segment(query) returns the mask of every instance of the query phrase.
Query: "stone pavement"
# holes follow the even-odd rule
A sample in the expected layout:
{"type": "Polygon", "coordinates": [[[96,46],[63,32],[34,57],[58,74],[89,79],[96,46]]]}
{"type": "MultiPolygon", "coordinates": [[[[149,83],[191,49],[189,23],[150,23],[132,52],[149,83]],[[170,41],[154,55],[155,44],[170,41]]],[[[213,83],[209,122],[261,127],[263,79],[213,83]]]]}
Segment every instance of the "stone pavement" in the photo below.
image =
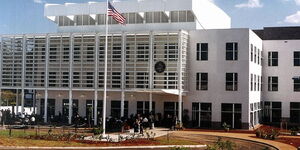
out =
{"type": "MultiPolygon", "coordinates": [[[[269,140],[263,139],[252,137],[256,135],[252,134],[244,133],[239,133],[221,132],[215,132],[203,131],[199,130],[201,131],[180,131],[175,133],[178,134],[198,134],[205,135],[220,136],[234,138],[249,140],[259,142],[268,144],[274,146],[280,150],[298,150],[294,146],[278,142],[271,140],[269,140]]],[[[300,137],[296,137],[299,138],[300,141],[300,137]]],[[[284,137],[283,135],[282,137],[284,137]]]]}

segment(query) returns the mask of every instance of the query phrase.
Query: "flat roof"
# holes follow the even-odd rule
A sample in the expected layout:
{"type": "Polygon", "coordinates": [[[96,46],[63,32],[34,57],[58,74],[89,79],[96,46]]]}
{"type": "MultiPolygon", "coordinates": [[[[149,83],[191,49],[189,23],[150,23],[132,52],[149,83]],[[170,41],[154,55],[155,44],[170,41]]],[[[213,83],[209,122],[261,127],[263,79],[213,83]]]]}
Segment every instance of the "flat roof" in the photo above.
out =
{"type": "Polygon", "coordinates": [[[300,26],[296,26],[292,27],[265,27],[264,29],[258,30],[253,30],[261,39],[266,40],[299,40],[300,38],[300,26]]]}

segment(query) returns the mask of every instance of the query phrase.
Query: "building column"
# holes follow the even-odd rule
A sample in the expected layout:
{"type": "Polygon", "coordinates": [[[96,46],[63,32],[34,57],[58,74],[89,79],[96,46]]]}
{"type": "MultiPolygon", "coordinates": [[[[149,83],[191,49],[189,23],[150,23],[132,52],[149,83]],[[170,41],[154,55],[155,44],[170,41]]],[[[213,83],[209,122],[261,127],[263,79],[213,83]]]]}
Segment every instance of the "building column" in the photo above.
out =
{"type": "Polygon", "coordinates": [[[180,31],[178,35],[178,56],[179,54],[178,59],[179,59],[178,64],[178,93],[179,91],[178,102],[179,103],[178,106],[179,106],[178,109],[178,119],[181,124],[182,124],[182,47],[181,40],[182,32],[180,31]]]}
{"type": "Polygon", "coordinates": [[[72,124],[72,117],[73,109],[72,111],[73,105],[73,101],[72,96],[73,98],[72,94],[72,90],[69,90],[69,108],[68,119],[68,123],[71,124],[72,124]]]}
{"type": "Polygon", "coordinates": [[[48,121],[48,113],[47,115],[48,111],[47,112],[48,104],[48,90],[45,90],[44,99],[44,123],[47,123],[48,121]]]}
{"type": "Polygon", "coordinates": [[[153,66],[153,33],[151,30],[150,35],[150,39],[149,43],[150,47],[148,48],[150,48],[149,61],[149,87],[150,91],[149,98],[149,112],[150,114],[153,110],[152,109],[153,93],[152,94],[153,86],[153,76],[154,72],[153,69],[154,71],[153,66]]]}
{"type": "Polygon", "coordinates": [[[98,114],[97,112],[98,100],[98,91],[95,90],[94,93],[94,125],[97,126],[98,115],[97,117],[98,114]]]}
{"type": "Polygon", "coordinates": [[[33,114],[36,114],[36,90],[34,90],[33,101],[33,114]]]}
{"type": "Polygon", "coordinates": [[[152,107],[153,97],[153,93],[151,91],[149,94],[149,113],[152,113],[153,110],[152,109],[153,105],[152,107]]]}
{"type": "Polygon", "coordinates": [[[44,98],[44,122],[47,123],[48,121],[48,116],[47,112],[48,104],[48,86],[49,72],[48,67],[49,69],[49,36],[47,33],[46,38],[46,45],[45,60],[45,82],[44,89],[45,87],[44,93],[45,91],[44,98]]]}
{"type": "Polygon", "coordinates": [[[16,89],[16,115],[17,115],[19,111],[19,106],[18,108],[19,104],[19,89],[16,89]]]}
{"type": "Polygon", "coordinates": [[[72,124],[72,117],[73,99],[72,91],[73,83],[73,40],[74,42],[73,34],[70,34],[70,50],[69,65],[69,106],[68,121],[69,124],[72,124]]]}
{"type": "Polygon", "coordinates": [[[24,89],[25,87],[25,71],[26,67],[25,69],[26,61],[25,63],[26,59],[26,37],[27,36],[23,35],[22,48],[22,75],[21,79],[22,77],[21,86],[21,94],[22,92],[21,99],[21,112],[23,115],[24,111],[25,92],[24,94],[25,91],[24,89]]]}
{"type": "MultiPolygon", "coordinates": [[[[3,56],[2,54],[3,52],[3,41],[2,36],[0,36],[1,40],[0,47],[0,57],[2,60],[3,56]]],[[[0,109],[2,105],[2,88],[1,90],[2,86],[2,82],[0,84],[1,89],[0,87],[0,109]]],[[[2,81],[2,61],[1,59],[0,61],[0,81],[2,81]]],[[[1,112],[1,108],[0,110],[1,112]]]]}
{"type": "Polygon", "coordinates": [[[125,49],[126,50],[125,46],[126,44],[126,37],[124,31],[122,34],[122,49],[121,53],[122,57],[122,61],[121,64],[122,62],[121,75],[121,84],[122,88],[121,95],[121,118],[124,117],[124,113],[125,97],[125,78],[126,80],[125,75],[126,75],[125,71],[126,55],[125,49]]]}
{"type": "Polygon", "coordinates": [[[97,125],[98,117],[98,113],[97,109],[98,103],[98,85],[99,81],[98,76],[99,60],[98,61],[99,55],[99,36],[97,33],[95,36],[95,45],[96,43],[95,50],[95,55],[96,59],[95,59],[94,78],[95,79],[94,82],[94,89],[95,87],[94,96],[94,123],[95,127],[97,125]]]}

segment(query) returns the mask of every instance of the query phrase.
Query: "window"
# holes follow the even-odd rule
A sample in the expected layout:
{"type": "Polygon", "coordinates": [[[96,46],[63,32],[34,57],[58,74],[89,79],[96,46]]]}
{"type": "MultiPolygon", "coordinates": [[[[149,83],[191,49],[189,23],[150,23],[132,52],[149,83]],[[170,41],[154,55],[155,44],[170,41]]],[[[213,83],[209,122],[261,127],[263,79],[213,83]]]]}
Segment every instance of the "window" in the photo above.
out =
{"type": "Polygon", "coordinates": [[[192,105],[192,122],[194,127],[202,127],[207,128],[211,127],[212,111],[212,104],[210,103],[203,103],[193,102],[192,105]]]}
{"type": "Polygon", "coordinates": [[[234,43],[236,42],[232,43],[226,43],[226,60],[238,60],[238,43],[234,43]]]}
{"type": "Polygon", "coordinates": [[[223,103],[222,103],[221,106],[221,124],[226,123],[232,127],[233,128],[242,128],[242,104],[223,103]]]}
{"type": "Polygon", "coordinates": [[[121,60],[121,44],[113,44],[112,55],[112,61],[116,62],[120,62],[121,60]]]}
{"type": "Polygon", "coordinates": [[[178,44],[176,43],[168,43],[170,44],[165,44],[164,48],[165,50],[164,49],[165,56],[164,54],[165,61],[177,61],[178,59],[178,44]]]}
{"type": "Polygon", "coordinates": [[[178,111],[179,103],[177,102],[164,102],[164,116],[165,118],[169,115],[172,116],[178,116],[178,111]]]}
{"type": "Polygon", "coordinates": [[[268,91],[278,91],[278,77],[274,76],[270,76],[269,78],[268,76],[268,91]]]}
{"type": "Polygon", "coordinates": [[[260,76],[257,76],[258,81],[257,84],[257,91],[260,91],[260,76]]]}
{"type": "Polygon", "coordinates": [[[149,44],[138,44],[137,49],[137,61],[148,61],[149,57],[149,44]]]}
{"type": "Polygon", "coordinates": [[[294,54],[294,66],[300,66],[300,51],[295,51],[294,54]]]}
{"type": "Polygon", "coordinates": [[[176,89],[177,87],[177,76],[176,78],[177,73],[173,72],[168,72],[163,74],[165,75],[164,79],[165,79],[164,85],[165,84],[164,88],[167,89],[176,89]]]}
{"type": "Polygon", "coordinates": [[[197,55],[197,61],[203,61],[208,60],[208,43],[197,43],[197,52],[196,57],[197,55]]]}
{"type": "MultiPolygon", "coordinates": [[[[54,118],[55,116],[55,99],[48,99],[47,102],[47,120],[49,120],[49,118],[54,118]]],[[[43,116],[44,116],[45,108],[44,110],[45,106],[45,99],[41,99],[40,104],[40,115],[43,116]]]]}
{"type": "MultiPolygon", "coordinates": [[[[64,117],[63,119],[65,122],[68,118],[69,114],[69,99],[63,99],[62,108],[62,116],[64,117]]],[[[72,116],[76,116],[78,113],[78,101],[77,99],[73,99],[72,102],[73,102],[72,109],[72,116]]]]}
{"type": "Polygon", "coordinates": [[[193,22],[195,21],[194,14],[190,11],[171,11],[170,16],[171,16],[170,19],[171,17],[171,22],[193,22]]]}
{"type": "Polygon", "coordinates": [[[257,57],[257,49],[255,45],[254,47],[254,63],[256,63],[257,57]]]}
{"type": "Polygon", "coordinates": [[[236,73],[226,73],[226,91],[237,91],[238,89],[238,74],[236,73]]]}
{"type": "MultiPolygon", "coordinates": [[[[144,115],[149,115],[150,112],[149,111],[150,106],[149,105],[149,101],[137,101],[137,114],[144,115]]],[[[152,102],[152,113],[155,114],[155,102],[152,102]]]]}
{"type": "Polygon", "coordinates": [[[268,66],[278,66],[278,52],[268,52],[268,66]]]}
{"type": "Polygon", "coordinates": [[[290,121],[293,123],[300,123],[300,102],[291,102],[290,105],[290,121]]]}
{"type": "MultiPolygon", "coordinates": [[[[121,116],[121,101],[113,101],[115,100],[111,101],[111,116],[114,118],[120,118],[121,116]]],[[[124,117],[127,117],[128,115],[128,101],[124,101],[124,117]]]]}
{"type": "Polygon", "coordinates": [[[300,79],[294,79],[294,91],[296,92],[300,92],[300,79]]]}
{"type": "MultiPolygon", "coordinates": [[[[90,122],[92,119],[94,119],[94,111],[95,101],[93,100],[86,100],[86,116],[90,122]]],[[[103,112],[103,101],[98,100],[97,103],[97,112],[98,116],[101,116],[103,112]]]]}
{"type": "Polygon", "coordinates": [[[251,79],[250,83],[251,81],[250,85],[251,89],[250,87],[251,91],[253,91],[253,74],[251,74],[251,79]]]}
{"type": "Polygon", "coordinates": [[[197,73],[196,86],[196,90],[208,90],[208,73],[197,73]]]}
{"type": "Polygon", "coordinates": [[[260,103],[251,103],[250,106],[250,121],[251,125],[255,125],[261,122],[259,121],[261,120],[260,117],[261,112],[260,103]]]}
{"type": "Polygon", "coordinates": [[[263,53],[264,52],[260,51],[260,57],[261,55],[260,60],[260,64],[262,67],[263,59],[263,53]]]}
{"type": "Polygon", "coordinates": [[[281,102],[273,102],[265,101],[264,104],[264,116],[263,121],[266,122],[280,122],[281,120],[281,112],[282,106],[281,102]]]}
{"type": "Polygon", "coordinates": [[[259,49],[258,50],[258,54],[257,52],[258,56],[258,60],[257,58],[258,66],[260,63],[260,53],[261,53],[259,49]]]}
{"type": "Polygon", "coordinates": [[[256,91],[256,84],[257,86],[256,77],[258,76],[254,75],[254,91],[256,91]]]}
{"type": "Polygon", "coordinates": [[[251,57],[250,55],[251,59],[250,57],[252,63],[253,61],[253,44],[251,44],[251,57]]]}
{"type": "Polygon", "coordinates": [[[112,88],[121,88],[121,73],[119,72],[112,72],[112,88]]]}
{"type": "Polygon", "coordinates": [[[149,82],[148,77],[148,73],[146,72],[137,72],[136,75],[136,88],[148,88],[148,80],[149,82]]]}

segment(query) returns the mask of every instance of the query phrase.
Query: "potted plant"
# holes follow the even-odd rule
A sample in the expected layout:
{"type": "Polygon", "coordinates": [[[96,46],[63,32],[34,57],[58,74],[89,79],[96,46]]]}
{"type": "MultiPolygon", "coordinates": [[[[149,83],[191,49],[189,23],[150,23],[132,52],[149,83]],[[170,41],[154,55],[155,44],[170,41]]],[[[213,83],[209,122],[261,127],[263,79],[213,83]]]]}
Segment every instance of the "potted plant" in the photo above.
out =
{"type": "Polygon", "coordinates": [[[225,121],[222,126],[223,126],[224,130],[227,132],[229,132],[230,128],[230,124],[229,126],[225,121]]]}

